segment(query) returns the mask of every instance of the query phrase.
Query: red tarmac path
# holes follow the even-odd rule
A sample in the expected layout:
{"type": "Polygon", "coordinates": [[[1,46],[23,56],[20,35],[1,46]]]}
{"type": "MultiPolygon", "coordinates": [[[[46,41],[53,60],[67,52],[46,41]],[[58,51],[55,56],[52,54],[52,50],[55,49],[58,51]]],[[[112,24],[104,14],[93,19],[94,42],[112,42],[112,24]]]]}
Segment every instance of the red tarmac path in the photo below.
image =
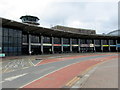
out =
{"type": "Polygon", "coordinates": [[[77,56],[65,57],[60,58],[48,59],[41,61],[34,66],[39,66],[40,65],[54,62],[67,60],[71,59],[75,59],[83,57],[88,57],[92,56],[105,55],[113,55],[111,54],[98,54],[94,55],[83,55],[77,56]]]}
{"type": "MultiPolygon", "coordinates": [[[[68,82],[76,76],[79,75],[87,69],[91,67],[92,66],[105,61],[108,60],[112,60],[114,58],[118,58],[118,56],[107,56],[105,57],[96,58],[94,59],[90,59],[86,61],[84,61],[77,63],[71,65],[63,68],[59,70],[47,75],[42,78],[32,82],[29,84],[28,84],[22,88],[60,88],[62,87],[68,82]]],[[[71,59],[83,57],[84,56],[77,56],[73,57],[66,57],[66,59],[71,59]]],[[[57,61],[55,60],[51,59],[54,61],[57,61]]],[[[98,55],[97,53],[96,57],[98,55]]]]}

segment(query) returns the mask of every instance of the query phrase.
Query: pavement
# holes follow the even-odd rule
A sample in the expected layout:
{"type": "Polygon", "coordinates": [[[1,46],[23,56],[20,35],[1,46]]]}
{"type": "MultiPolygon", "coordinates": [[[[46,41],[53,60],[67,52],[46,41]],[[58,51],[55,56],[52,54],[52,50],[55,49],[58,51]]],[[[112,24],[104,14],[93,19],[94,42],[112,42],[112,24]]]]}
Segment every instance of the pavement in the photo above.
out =
{"type": "Polygon", "coordinates": [[[80,75],[90,67],[108,60],[119,57],[117,53],[92,53],[90,54],[73,54],[69,55],[67,54],[62,56],[58,55],[50,56],[49,59],[45,58],[45,59],[30,67],[24,68],[18,70],[7,72],[2,73],[2,81],[0,81],[0,84],[2,84],[2,87],[5,88],[56,88],[64,88],[67,83],[73,78],[79,75],[80,75]]]}
{"type": "Polygon", "coordinates": [[[77,82],[71,87],[74,88],[118,88],[118,58],[114,58],[114,59],[107,61],[98,65],[93,68],[88,72],[77,82]]]}

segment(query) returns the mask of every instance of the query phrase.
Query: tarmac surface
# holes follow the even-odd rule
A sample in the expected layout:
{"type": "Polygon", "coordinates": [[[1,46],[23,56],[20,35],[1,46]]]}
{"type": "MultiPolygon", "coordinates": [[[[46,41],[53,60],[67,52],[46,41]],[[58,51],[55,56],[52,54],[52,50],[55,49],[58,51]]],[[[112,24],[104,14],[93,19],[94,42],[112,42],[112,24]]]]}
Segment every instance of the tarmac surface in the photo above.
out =
{"type": "Polygon", "coordinates": [[[66,55],[60,56],[59,54],[57,57],[57,55],[50,58],[50,57],[42,59],[41,61],[38,60],[37,64],[36,61],[32,61],[33,65],[19,69],[7,72],[3,72],[2,75],[2,81],[0,83],[2,84],[2,88],[56,88],[63,88],[66,84],[68,82],[73,78],[78,75],[84,71],[88,68],[92,66],[101,62],[115,58],[119,57],[117,53],[99,53],[95,54],[95,53],[93,54],[86,54],[82,55],[78,54],[68,55],[64,56],[66,55]]]}

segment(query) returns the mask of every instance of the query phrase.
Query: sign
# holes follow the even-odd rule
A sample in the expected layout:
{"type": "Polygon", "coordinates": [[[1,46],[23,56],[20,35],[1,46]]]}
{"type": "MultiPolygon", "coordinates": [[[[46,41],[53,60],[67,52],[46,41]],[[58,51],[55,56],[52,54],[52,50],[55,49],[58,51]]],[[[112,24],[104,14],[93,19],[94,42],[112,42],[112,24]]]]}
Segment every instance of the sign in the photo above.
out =
{"type": "Polygon", "coordinates": [[[78,45],[71,45],[74,46],[80,46],[78,45]]]}
{"type": "Polygon", "coordinates": [[[71,45],[65,44],[62,46],[69,46],[71,45]]]}
{"type": "Polygon", "coordinates": [[[110,45],[101,45],[104,47],[108,47],[110,45]]]}
{"type": "Polygon", "coordinates": [[[52,46],[61,46],[61,44],[55,44],[52,46]]]}
{"type": "Polygon", "coordinates": [[[120,47],[120,44],[115,45],[118,47],[120,47]]]}
{"type": "Polygon", "coordinates": [[[31,45],[42,45],[39,43],[31,43],[31,45]]]}
{"type": "Polygon", "coordinates": [[[100,47],[102,45],[95,45],[96,47],[100,47]]]}
{"type": "Polygon", "coordinates": [[[43,46],[52,46],[52,44],[43,44],[43,46]]]}
{"type": "Polygon", "coordinates": [[[0,57],[5,57],[5,53],[0,53],[0,57]]]}
{"type": "Polygon", "coordinates": [[[94,44],[90,44],[90,47],[94,47],[94,44]]]}
{"type": "Polygon", "coordinates": [[[117,45],[111,45],[109,46],[115,47],[117,45]]]}

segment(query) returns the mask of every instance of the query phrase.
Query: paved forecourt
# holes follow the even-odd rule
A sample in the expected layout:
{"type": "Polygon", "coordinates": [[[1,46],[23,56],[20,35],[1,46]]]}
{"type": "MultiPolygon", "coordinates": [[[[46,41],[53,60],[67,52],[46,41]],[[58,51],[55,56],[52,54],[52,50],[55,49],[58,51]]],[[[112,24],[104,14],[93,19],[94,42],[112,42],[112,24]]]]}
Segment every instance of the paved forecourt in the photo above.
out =
{"type": "Polygon", "coordinates": [[[30,87],[28,88],[34,87],[35,89],[36,84],[38,84],[40,85],[36,86],[39,88],[46,87],[63,87],[65,83],[66,83],[76,75],[80,74],[80,72],[84,71],[86,69],[90,66],[98,63],[102,61],[101,60],[106,58],[106,60],[109,60],[111,58],[116,58],[117,56],[117,54],[113,53],[107,54],[107,53],[105,54],[98,54],[90,55],[83,57],[72,57],[64,59],[61,62],[60,60],[52,62],[41,64],[39,64],[35,66],[23,69],[16,71],[5,73],[2,74],[2,81],[0,83],[2,83],[2,87],[5,88],[18,88],[23,87],[21,88],[30,87]],[[59,80],[65,82],[61,82],[57,85],[55,85],[56,82],[57,84],[59,80]],[[36,83],[38,80],[43,79],[42,82],[36,83]],[[61,76],[66,80],[58,79],[61,76]],[[51,84],[53,85],[48,85],[51,82],[53,82],[53,79],[55,83],[51,84]],[[71,74],[73,76],[68,76],[71,74]],[[79,70],[80,68],[83,70],[79,70]],[[47,85],[49,86],[43,86],[46,85],[47,85]],[[61,74],[58,73],[62,72],[61,73],[61,74]],[[72,69],[73,67],[73,71],[72,69]],[[78,67],[79,69],[77,69],[78,67]],[[38,83],[42,83],[40,84],[38,83]],[[47,82],[48,84],[46,84],[47,82]],[[85,65],[82,65],[83,64],[85,65]],[[84,67],[85,66],[87,67],[84,67]],[[69,72],[70,71],[72,72],[69,72]]]}

